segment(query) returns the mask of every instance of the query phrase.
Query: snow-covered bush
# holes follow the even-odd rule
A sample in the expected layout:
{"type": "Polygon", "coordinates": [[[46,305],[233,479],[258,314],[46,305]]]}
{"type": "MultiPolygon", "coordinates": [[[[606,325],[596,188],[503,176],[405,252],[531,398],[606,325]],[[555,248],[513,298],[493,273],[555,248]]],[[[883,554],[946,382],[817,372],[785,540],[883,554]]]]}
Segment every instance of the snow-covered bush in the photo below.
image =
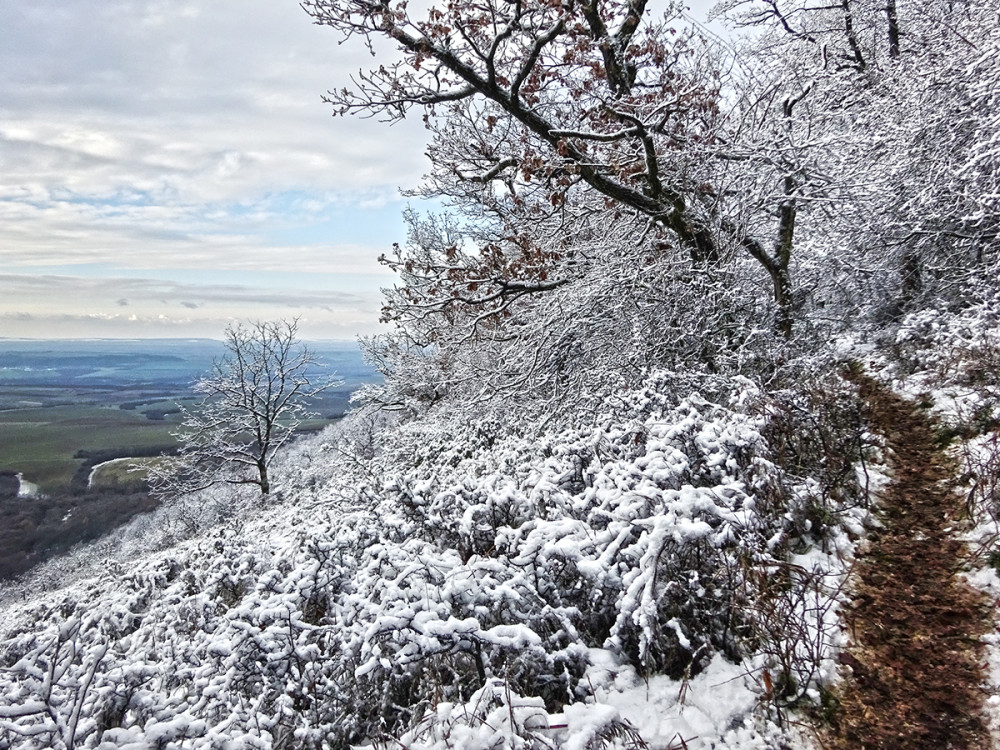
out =
{"type": "MultiPolygon", "coordinates": [[[[0,635],[0,726],[16,747],[129,746],[215,748],[236,742],[245,747],[341,748],[405,735],[414,745],[439,743],[443,734],[470,747],[496,747],[483,733],[504,710],[511,725],[505,747],[545,744],[532,716],[570,715],[585,703],[603,712],[589,672],[598,653],[642,679],[691,679],[720,658],[767,670],[786,703],[801,696],[823,676],[818,663],[830,656],[826,620],[799,633],[803,607],[832,607],[821,573],[794,576],[790,554],[831,533],[837,513],[858,497],[824,451],[851,451],[818,428],[821,411],[850,413],[848,388],[826,398],[766,397],[746,379],[676,377],[661,372],[640,388],[618,393],[576,424],[550,428],[486,419],[476,422],[448,408],[387,430],[339,428],[293,445],[274,475],[284,489],[269,504],[183,538],[135,564],[109,564],[103,575],[14,608],[0,635]],[[825,499],[824,525],[812,518],[816,495],[825,499]]],[[[627,722],[608,716],[579,747],[642,745],[627,722]]]]}
{"type": "Polygon", "coordinates": [[[996,397],[1000,397],[1000,293],[996,293],[991,279],[972,286],[967,291],[965,303],[956,310],[944,305],[928,308],[907,316],[901,323],[895,338],[896,355],[906,374],[921,371],[932,372],[940,385],[980,386],[996,397]]]}
{"type": "Polygon", "coordinates": [[[984,547],[991,555],[1000,534],[1000,388],[1000,297],[991,278],[985,278],[967,288],[965,304],[953,310],[943,305],[912,314],[903,320],[895,339],[903,363],[899,375],[910,376],[906,387],[925,392],[924,398],[935,405],[940,424],[939,437],[943,442],[958,439],[957,451],[968,494],[968,511],[980,522],[989,522],[998,533],[984,547]]]}

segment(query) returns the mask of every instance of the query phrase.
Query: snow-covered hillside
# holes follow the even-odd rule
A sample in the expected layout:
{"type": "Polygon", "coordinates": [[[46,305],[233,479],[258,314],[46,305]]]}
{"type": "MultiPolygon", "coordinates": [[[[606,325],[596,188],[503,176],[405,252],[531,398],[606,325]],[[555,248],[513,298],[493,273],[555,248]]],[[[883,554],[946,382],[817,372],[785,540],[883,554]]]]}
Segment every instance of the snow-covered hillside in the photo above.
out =
{"type": "Polygon", "coordinates": [[[662,374],[604,404],[592,420],[558,430],[523,433],[507,424],[463,421],[460,413],[444,413],[371,433],[356,422],[295,444],[280,466],[280,500],[202,495],[200,509],[178,502],[141,527],[151,553],[136,552],[135,538],[77,555],[36,575],[35,585],[80,565],[86,575],[72,583],[5,606],[0,679],[0,724],[10,747],[331,747],[400,741],[406,746],[482,748],[567,746],[770,747],[788,705],[821,702],[836,644],[835,596],[851,549],[842,529],[855,527],[866,499],[852,472],[832,483],[823,473],[818,434],[808,434],[817,409],[849,409],[852,395],[844,385],[839,405],[810,403],[802,393],[768,398],[743,379],[705,378],[699,386],[662,374]]]}
{"type": "MultiPolygon", "coordinates": [[[[875,509],[892,463],[894,424],[911,420],[908,473],[928,475],[897,493],[897,517],[911,498],[933,496],[926,512],[947,586],[964,567],[985,590],[997,591],[1000,452],[996,281],[1000,232],[1000,36],[992,3],[760,0],[719,3],[718,12],[751,33],[717,44],[689,26],[676,3],[662,17],[644,2],[543,1],[416,4],[367,0],[305,0],[304,10],[340,42],[365,46],[374,67],[328,95],[338,112],[392,120],[421,115],[431,134],[428,175],[416,192],[449,209],[436,215],[405,214],[409,236],[381,258],[395,276],[383,299],[384,333],[363,343],[382,379],[359,393],[359,409],[334,430],[248,458],[247,434],[264,441],[274,423],[213,419],[244,466],[257,470],[258,495],[218,487],[180,495],[115,537],[48,564],[0,594],[0,748],[393,748],[429,750],[806,749],[819,740],[801,727],[826,727],[825,747],[853,748],[838,714],[879,670],[920,685],[919,675],[853,652],[844,626],[867,603],[847,596],[855,544],[880,523],[875,509]],[[949,507],[947,446],[952,445],[968,507],[949,507]],[[971,564],[954,540],[968,516],[978,522],[971,564]],[[872,417],[888,383],[915,398],[872,417]],[[940,425],[916,409],[935,403],[940,425]]],[[[970,656],[963,703],[943,712],[981,742],[979,647],[994,638],[975,604],[941,616],[987,626],[947,636],[970,656]]],[[[236,415],[261,413],[248,394],[280,392],[288,378],[243,363],[215,375],[238,394],[236,415]]],[[[896,614],[891,602],[869,626],[869,637],[896,614]]],[[[209,469],[228,460],[206,439],[209,469]]],[[[911,530],[905,519],[892,527],[906,548],[911,530]]]]}

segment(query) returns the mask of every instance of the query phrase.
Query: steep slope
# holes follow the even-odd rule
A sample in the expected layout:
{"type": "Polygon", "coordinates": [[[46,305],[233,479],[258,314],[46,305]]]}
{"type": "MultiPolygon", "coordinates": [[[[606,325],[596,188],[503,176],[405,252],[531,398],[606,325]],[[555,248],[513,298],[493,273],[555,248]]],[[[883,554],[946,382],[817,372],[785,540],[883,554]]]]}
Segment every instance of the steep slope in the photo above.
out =
{"type": "MultiPolygon", "coordinates": [[[[477,749],[568,747],[726,747],[758,750],[779,747],[784,732],[774,725],[793,706],[814,701],[833,672],[829,651],[844,539],[833,519],[860,502],[851,464],[835,467],[815,452],[831,436],[809,433],[828,420],[797,395],[783,405],[742,379],[704,378],[695,384],[660,373],[639,390],[621,391],[578,425],[526,433],[509,421],[470,421],[461,409],[381,431],[367,454],[350,435],[328,435],[296,445],[277,476],[284,495],[250,511],[233,504],[215,522],[178,543],[162,537],[162,550],[122,563],[106,561],[100,575],[8,607],[0,627],[0,728],[8,748],[95,746],[338,748],[397,739],[412,747],[477,749]]],[[[206,507],[227,501],[217,493],[200,496],[206,507]]]]}

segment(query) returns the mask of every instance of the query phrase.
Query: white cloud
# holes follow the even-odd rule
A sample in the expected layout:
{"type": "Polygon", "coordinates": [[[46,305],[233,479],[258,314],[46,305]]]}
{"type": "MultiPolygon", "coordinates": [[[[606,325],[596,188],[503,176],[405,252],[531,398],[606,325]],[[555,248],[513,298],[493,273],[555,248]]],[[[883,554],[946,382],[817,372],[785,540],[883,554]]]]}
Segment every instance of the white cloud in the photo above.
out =
{"type": "Polygon", "coordinates": [[[51,294],[63,299],[82,297],[117,307],[154,304],[171,305],[184,305],[193,302],[203,305],[230,305],[243,303],[261,307],[271,305],[302,309],[332,307],[350,307],[367,304],[371,295],[341,291],[306,291],[295,289],[265,288],[243,284],[207,283],[193,284],[153,278],[90,278],[56,275],[0,274],[0,290],[7,299],[34,306],[31,300],[43,294],[51,294]]]}
{"type": "MultiPolygon", "coordinates": [[[[367,279],[354,280],[353,288],[328,289],[224,282],[216,281],[182,282],[160,278],[132,277],[88,277],[42,274],[0,274],[0,295],[5,301],[4,311],[0,311],[0,329],[5,337],[148,336],[218,336],[230,320],[302,317],[304,333],[314,338],[339,338],[373,330],[379,304],[376,288],[367,279]],[[87,333],[88,324],[95,330],[87,333]]],[[[350,277],[339,277],[342,283],[350,283],[350,277]]]]}
{"type": "MultiPolygon", "coordinates": [[[[29,11],[10,3],[0,13],[0,22],[16,40],[0,56],[6,62],[0,82],[7,108],[3,135],[14,142],[62,151],[59,166],[93,166],[93,160],[108,160],[112,178],[130,171],[164,173],[189,188],[235,196],[255,186],[282,184],[348,191],[373,185],[412,184],[423,170],[422,128],[416,123],[390,128],[369,120],[333,119],[319,96],[328,89],[346,85],[351,72],[371,63],[367,53],[356,45],[338,45],[334,33],[314,26],[293,0],[206,0],[185,4],[114,0],[37,0],[29,11]],[[234,167],[242,174],[239,180],[228,180],[234,167]],[[186,179],[196,176],[201,184],[188,184],[186,179]]],[[[93,176],[80,174],[81,185],[93,176]]]]}
{"type": "MultiPolygon", "coordinates": [[[[318,272],[381,273],[374,260],[390,241],[386,217],[399,209],[397,186],[414,186],[424,168],[422,127],[416,122],[390,128],[370,120],[334,119],[319,97],[327,90],[345,85],[351,72],[370,64],[371,58],[358,46],[340,45],[332,32],[314,26],[294,0],[35,0],[31,3],[0,3],[0,146],[5,166],[0,172],[0,260],[7,269],[96,264],[111,268],[283,270],[291,267],[318,272]]],[[[51,291],[39,290],[37,303],[66,307],[51,291]]],[[[80,285],[72,298],[82,305],[89,299],[80,285]]],[[[135,303],[132,292],[122,289],[113,297],[135,303]]],[[[10,299],[0,299],[0,309],[16,314],[10,299]]],[[[75,313],[82,322],[88,313],[81,307],[75,313]]]]}

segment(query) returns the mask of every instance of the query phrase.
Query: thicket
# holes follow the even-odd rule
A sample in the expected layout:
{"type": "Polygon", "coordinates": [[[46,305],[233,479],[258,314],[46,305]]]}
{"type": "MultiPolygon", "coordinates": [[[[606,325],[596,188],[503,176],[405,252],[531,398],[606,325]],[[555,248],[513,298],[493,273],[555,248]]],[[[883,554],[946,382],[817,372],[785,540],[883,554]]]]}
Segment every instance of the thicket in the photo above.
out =
{"type": "Polygon", "coordinates": [[[1000,571],[1000,405],[1000,296],[990,278],[964,286],[956,299],[943,302],[907,316],[893,340],[898,362],[894,374],[901,379],[907,378],[924,391],[918,396],[936,411],[940,424],[938,439],[945,445],[954,445],[961,470],[960,485],[967,494],[967,512],[978,524],[977,552],[1000,571]]]}
{"type": "MultiPolygon", "coordinates": [[[[603,404],[597,420],[528,435],[503,422],[469,422],[459,409],[372,434],[346,424],[341,435],[300,442],[282,465],[282,476],[299,503],[311,496],[343,509],[331,515],[302,513],[295,537],[269,541],[245,530],[164,553],[133,574],[113,568],[104,580],[119,582],[98,613],[73,596],[24,612],[36,624],[6,640],[7,696],[22,703],[7,730],[57,746],[97,738],[116,743],[181,741],[209,748],[223,737],[280,746],[337,747],[403,733],[434,718],[438,705],[512,701],[552,712],[595,699],[587,675],[592,649],[606,649],[642,677],[664,674],[688,680],[718,655],[740,661],[765,652],[775,703],[787,707],[815,690],[829,638],[829,580],[789,561],[789,553],[817,540],[837,541],[832,519],[860,499],[855,476],[830,473],[834,486],[812,475],[824,462],[822,425],[842,409],[826,397],[835,381],[775,400],[747,382],[712,377],[700,382],[710,401],[692,388],[699,382],[660,373],[638,390],[621,390],[603,404]],[[764,429],[798,457],[791,473],[777,465],[764,429]],[[31,676],[41,663],[55,665],[59,678],[44,684],[31,676]],[[781,601],[819,597],[822,609],[802,611],[781,601]],[[43,622],[50,622],[50,636],[37,636],[43,622]],[[796,617],[802,631],[786,627],[796,617]]],[[[617,718],[606,727],[610,737],[629,728],[617,718]]],[[[838,384],[839,398],[850,404],[852,388],[838,384]]],[[[526,742],[543,737],[522,727],[526,742]]]]}
{"type": "Polygon", "coordinates": [[[159,506],[159,502],[151,497],[147,491],[123,490],[119,492],[81,493],[54,493],[34,498],[0,497],[0,579],[10,579],[22,574],[44,561],[57,557],[77,545],[95,540],[127,523],[138,514],[151,512],[159,506]]]}

